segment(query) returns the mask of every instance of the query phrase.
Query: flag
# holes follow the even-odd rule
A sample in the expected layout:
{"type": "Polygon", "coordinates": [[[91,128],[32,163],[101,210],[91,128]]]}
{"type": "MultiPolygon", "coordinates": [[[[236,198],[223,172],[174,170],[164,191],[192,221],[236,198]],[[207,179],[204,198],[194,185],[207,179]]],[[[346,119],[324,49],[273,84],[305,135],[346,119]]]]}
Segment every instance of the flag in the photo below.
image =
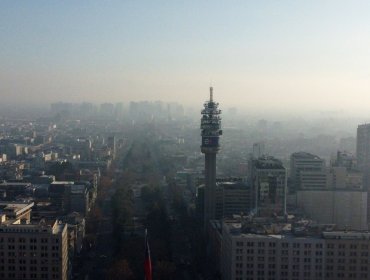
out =
{"type": "Polygon", "coordinates": [[[150,253],[149,245],[148,240],[147,229],[145,229],[145,257],[144,264],[145,276],[145,280],[152,280],[152,267],[150,253]]]}

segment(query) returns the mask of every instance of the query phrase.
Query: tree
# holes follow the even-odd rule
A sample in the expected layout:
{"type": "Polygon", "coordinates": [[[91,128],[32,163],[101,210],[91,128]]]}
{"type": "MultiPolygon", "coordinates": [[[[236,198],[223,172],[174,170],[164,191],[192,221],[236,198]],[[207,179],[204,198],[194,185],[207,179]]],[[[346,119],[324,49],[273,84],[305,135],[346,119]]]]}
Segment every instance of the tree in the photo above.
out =
{"type": "Polygon", "coordinates": [[[132,271],[127,260],[125,259],[121,260],[119,260],[114,263],[113,264],[109,270],[108,272],[107,279],[112,280],[120,279],[121,280],[130,280],[134,279],[134,276],[132,271]]]}
{"type": "Polygon", "coordinates": [[[166,261],[157,261],[155,267],[155,269],[157,277],[158,280],[168,280],[175,279],[175,275],[176,267],[174,264],[174,263],[166,261]]]}

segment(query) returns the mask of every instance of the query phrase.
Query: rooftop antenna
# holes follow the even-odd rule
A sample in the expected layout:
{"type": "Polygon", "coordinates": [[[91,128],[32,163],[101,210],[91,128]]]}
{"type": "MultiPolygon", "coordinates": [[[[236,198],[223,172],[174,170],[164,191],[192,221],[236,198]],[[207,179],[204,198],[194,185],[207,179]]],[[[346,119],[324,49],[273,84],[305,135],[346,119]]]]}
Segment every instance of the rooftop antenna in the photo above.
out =
{"type": "Polygon", "coordinates": [[[211,85],[210,90],[210,102],[213,102],[213,88],[211,85]]]}

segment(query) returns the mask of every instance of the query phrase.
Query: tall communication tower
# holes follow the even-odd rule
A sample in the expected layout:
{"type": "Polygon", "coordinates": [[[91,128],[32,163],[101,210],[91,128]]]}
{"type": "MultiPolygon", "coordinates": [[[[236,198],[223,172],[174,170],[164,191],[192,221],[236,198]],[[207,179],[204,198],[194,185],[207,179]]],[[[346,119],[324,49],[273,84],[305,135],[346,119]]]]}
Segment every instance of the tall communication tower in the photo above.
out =
{"type": "Polygon", "coordinates": [[[201,112],[202,116],[201,121],[201,133],[202,139],[201,152],[205,154],[205,180],[204,203],[204,224],[206,228],[210,219],[215,219],[215,215],[216,199],[215,195],[216,181],[216,155],[220,149],[219,142],[219,138],[222,134],[221,125],[221,116],[220,118],[221,111],[218,107],[218,103],[214,102],[213,97],[213,88],[210,86],[210,99],[204,103],[204,108],[201,112]]]}

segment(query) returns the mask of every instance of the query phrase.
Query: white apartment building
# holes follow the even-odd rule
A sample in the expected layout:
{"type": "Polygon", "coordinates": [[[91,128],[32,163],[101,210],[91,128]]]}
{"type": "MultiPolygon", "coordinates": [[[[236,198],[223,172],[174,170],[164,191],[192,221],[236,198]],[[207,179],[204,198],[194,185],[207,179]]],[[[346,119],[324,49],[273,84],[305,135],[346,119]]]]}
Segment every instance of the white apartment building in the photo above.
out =
{"type": "MultiPolygon", "coordinates": [[[[22,218],[8,219],[6,214],[0,214],[0,279],[49,279],[68,280],[68,242],[67,225],[60,223],[56,220],[49,222],[42,220],[37,224],[31,223],[29,219],[23,216],[22,218]]],[[[12,203],[11,206],[15,212],[21,212],[28,207],[28,205],[12,203]]]]}
{"type": "Polygon", "coordinates": [[[332,280],[369,279],[370,273],[369,251],[370,247],[370,232],[323,232],[322,235],[297,237],[291,234],[261,234],[243,233],[240,222],[225,221],[222,225],[222,233],[220,265],[220,270],[223,280],[332,280]]]}

